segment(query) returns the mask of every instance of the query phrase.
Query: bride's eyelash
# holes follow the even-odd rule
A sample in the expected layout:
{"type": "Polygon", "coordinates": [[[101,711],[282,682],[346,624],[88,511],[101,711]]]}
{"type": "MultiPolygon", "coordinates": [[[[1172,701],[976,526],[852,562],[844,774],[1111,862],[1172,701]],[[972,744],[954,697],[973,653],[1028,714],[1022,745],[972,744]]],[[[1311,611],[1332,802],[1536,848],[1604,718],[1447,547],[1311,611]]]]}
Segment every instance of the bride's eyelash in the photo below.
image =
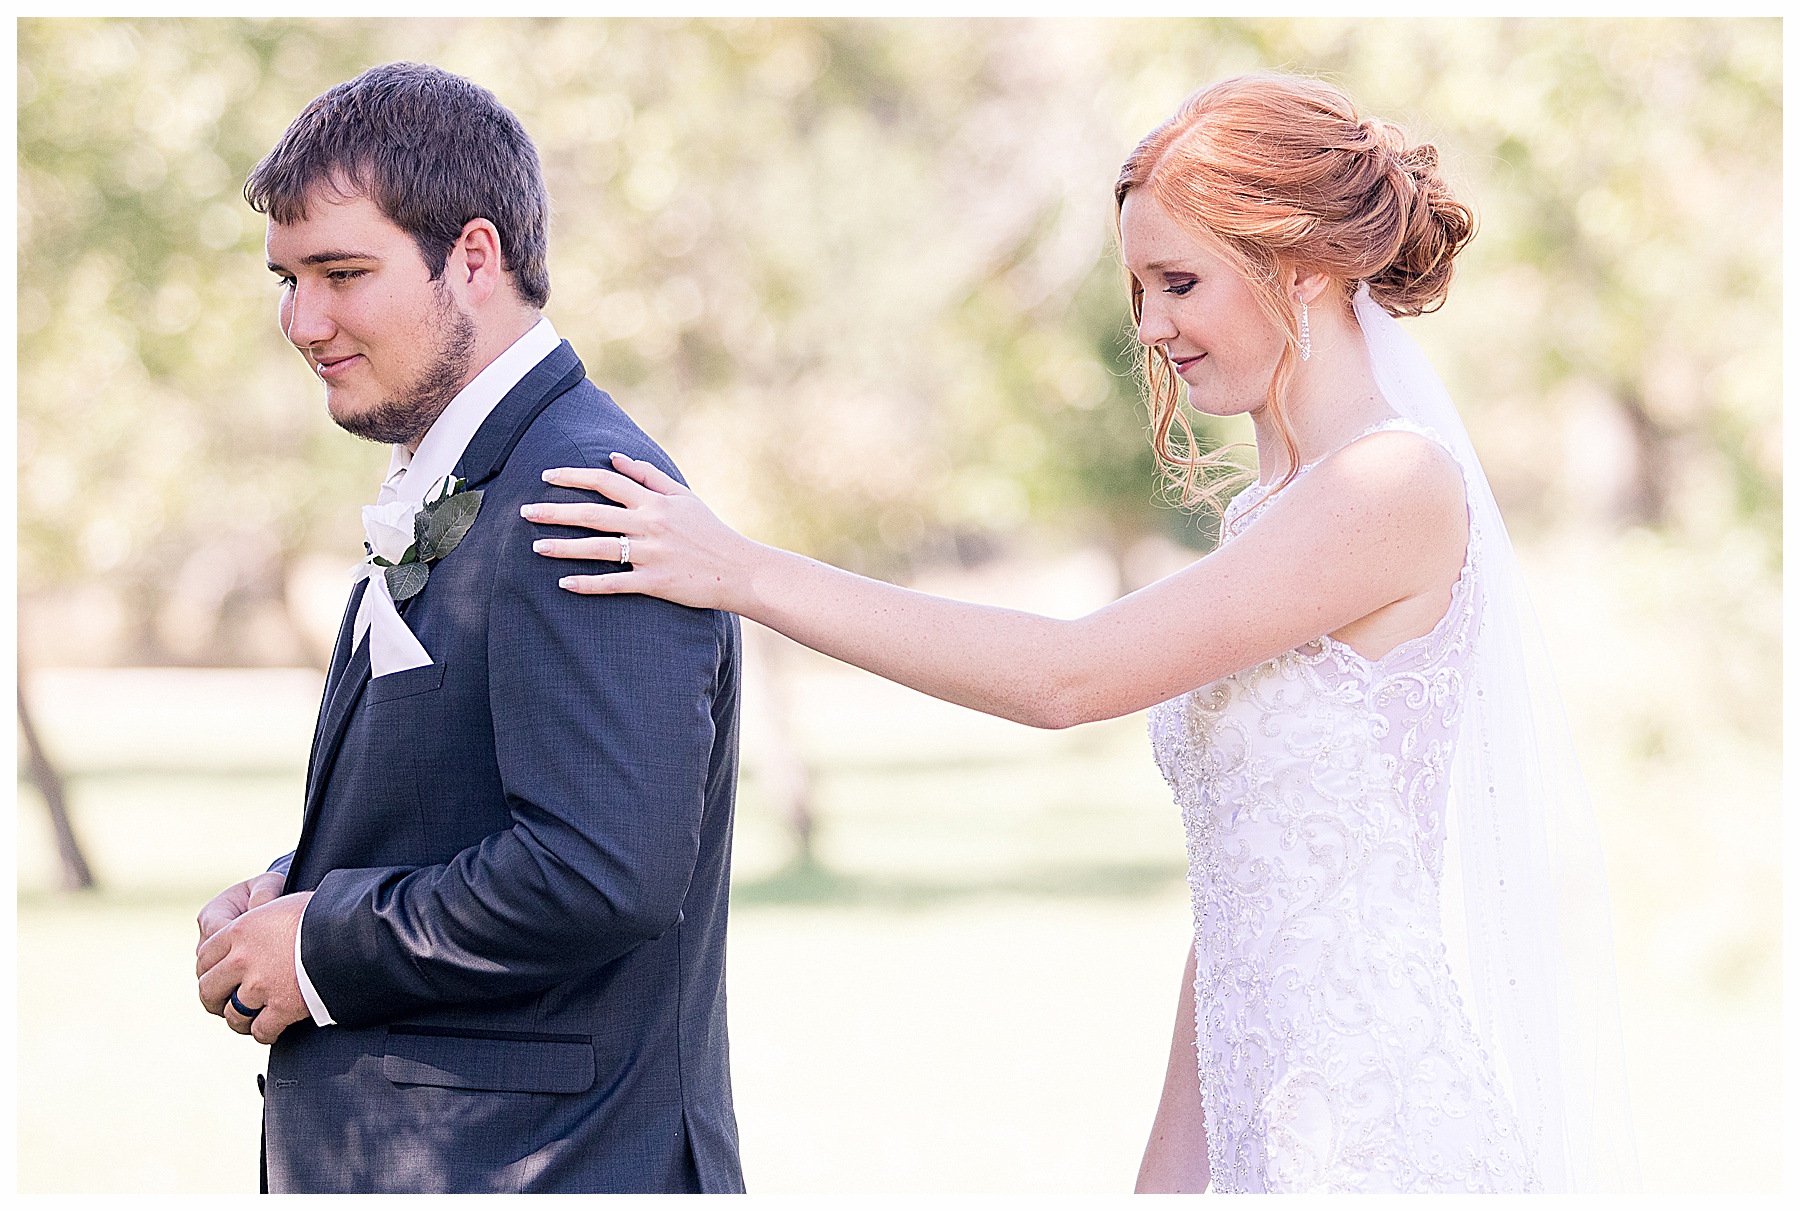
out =
{"type": "Polygon", "coordinates": [[[1197,283],[1191,280],[1183,282],[1170,284],[1164,288],[1166,293],[1170,293],[1178,296],[1183,296],[1190,292],[1197,283]]]}

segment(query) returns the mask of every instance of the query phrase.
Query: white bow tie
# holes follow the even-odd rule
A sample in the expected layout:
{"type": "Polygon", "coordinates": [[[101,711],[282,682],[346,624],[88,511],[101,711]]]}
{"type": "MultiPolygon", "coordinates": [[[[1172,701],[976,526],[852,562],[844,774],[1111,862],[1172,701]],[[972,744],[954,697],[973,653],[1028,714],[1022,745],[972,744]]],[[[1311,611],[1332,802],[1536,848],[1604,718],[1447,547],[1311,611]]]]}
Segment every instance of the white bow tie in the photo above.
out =
{"type": "MultiPolygon", "coordinates": [[[[354,568],[355,582],[368,580],[355,623],[352,650],[368,633],[372,678],[434,663],[430,655],[400,616],[381,567],[365,561],[354,568]]],[[[413,542],[414,520],[427,493],[421,492],[415,500],[406,489],[405,476],[398,490],[391,481],[382,485],[378,504],[362,508],[363,527],[371,552],[396,563],[413,542]]]]}

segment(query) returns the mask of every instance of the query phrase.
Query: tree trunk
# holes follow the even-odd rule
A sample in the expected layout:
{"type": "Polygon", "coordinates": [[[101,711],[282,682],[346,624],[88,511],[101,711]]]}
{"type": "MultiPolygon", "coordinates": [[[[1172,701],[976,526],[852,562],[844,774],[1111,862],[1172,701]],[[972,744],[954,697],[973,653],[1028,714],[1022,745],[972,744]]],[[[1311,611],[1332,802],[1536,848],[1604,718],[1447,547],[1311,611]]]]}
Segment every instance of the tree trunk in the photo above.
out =
{"type": "Polygon", "coordinates": [[[743,627],[747,656],[758,665],[763,698],[762,707],[769,726],[767,738],[766,774],[771,784],[771,795],[780,805],[790,829],[795,848],[793,866],[805,869],[815,866],[813,796],[811,771],[794,737],[791,713],[791,689],[784,649],[792,641],[753,623],[743,627]]]}
{"type": "Polygon", "coordinates": [[[1628,387],[1622,387],[1615,395],[1631,427],[1635,453],[1631,488],[1622,504],[1620,521],[1627,525],[1661,526],[1667,519],[1671,471],[1670,444],[1672,436],[1649,413],[1640,393],[1628,387]]]}
{"type": "Polygon", "coordinates": [[[95,880],[76,837],[68,814],[63,782],[41,745],[27,706],[21,677],[18,687],[18,717],[28,751],[29,776],[44,798],[52,820],[61,861],[63,887],[72,890],[90,889],[95,886],[95,880]]]}

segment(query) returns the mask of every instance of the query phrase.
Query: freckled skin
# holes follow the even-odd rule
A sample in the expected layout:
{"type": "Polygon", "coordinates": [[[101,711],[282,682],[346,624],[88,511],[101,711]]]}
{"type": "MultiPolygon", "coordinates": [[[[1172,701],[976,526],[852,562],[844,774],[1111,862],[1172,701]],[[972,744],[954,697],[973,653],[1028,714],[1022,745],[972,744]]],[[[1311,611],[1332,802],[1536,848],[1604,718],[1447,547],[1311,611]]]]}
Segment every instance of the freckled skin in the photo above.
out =
{"type": "Polygon", "coordinates": [[[1130,194],[1121,210],[1121,244],[1125,262],[1145,288],[1138,338],[1145,345],[1163,345],[1190,389],[1189,402],[1197,411],[1214,416],[1230,416],[1261,410],[1286,337],[1262,312],[1249,286],[1217,250],[1186,231],[1154,200],[1130,194]]]}

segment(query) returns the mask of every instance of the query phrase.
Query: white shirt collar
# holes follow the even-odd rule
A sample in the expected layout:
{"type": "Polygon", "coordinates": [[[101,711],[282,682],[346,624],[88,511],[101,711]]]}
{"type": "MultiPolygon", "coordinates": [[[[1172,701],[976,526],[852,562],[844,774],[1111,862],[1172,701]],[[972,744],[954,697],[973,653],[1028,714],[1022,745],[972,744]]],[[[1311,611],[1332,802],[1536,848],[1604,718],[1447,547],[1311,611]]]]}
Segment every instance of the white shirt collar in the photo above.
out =
{"type": "Polygon", "coordinates": [[[438,417],[413,453],[403,445],[393,445],[388,472],[377,501],[382,505],[398,499],[420,504],[431,485],[453,471],[471,439],[496,405],[526,374],[560,345],[560,338],[546,316],[508,347],[463,388],[438,417]]]}

